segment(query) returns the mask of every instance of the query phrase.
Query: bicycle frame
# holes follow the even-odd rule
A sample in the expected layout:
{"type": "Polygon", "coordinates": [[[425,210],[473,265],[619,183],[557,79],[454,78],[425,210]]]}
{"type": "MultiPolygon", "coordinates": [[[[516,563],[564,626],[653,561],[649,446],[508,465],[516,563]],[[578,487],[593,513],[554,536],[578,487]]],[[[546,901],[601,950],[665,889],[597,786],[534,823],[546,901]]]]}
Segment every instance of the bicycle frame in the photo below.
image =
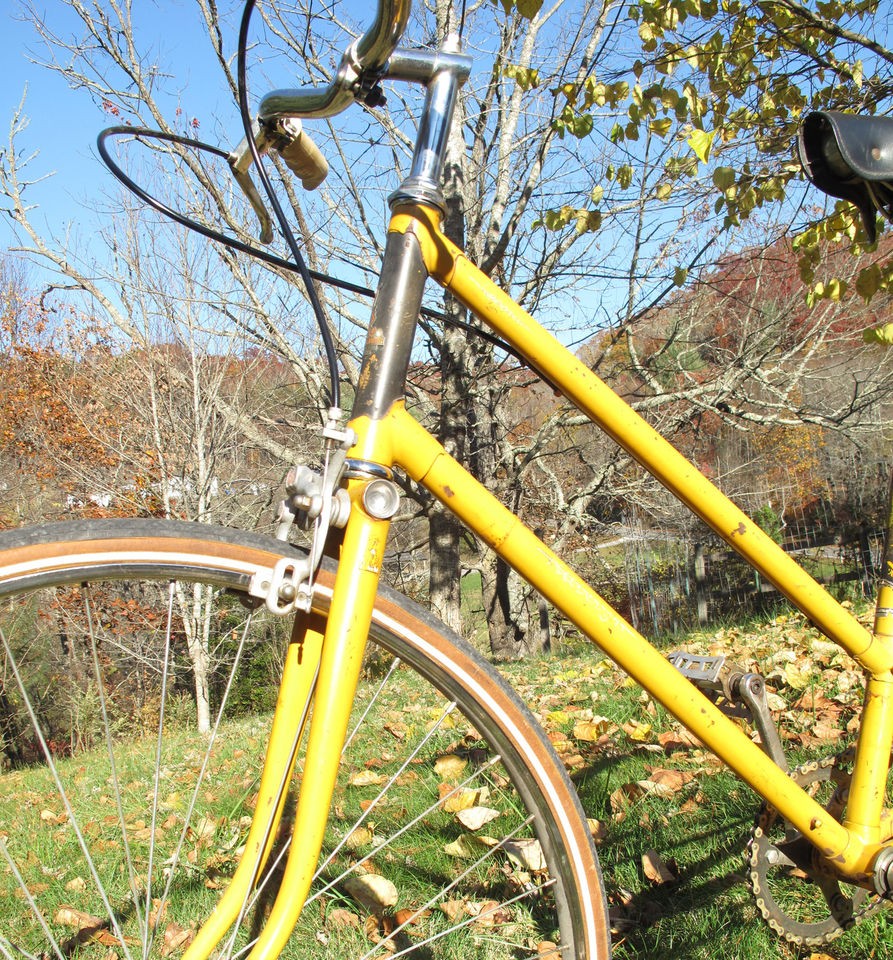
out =
{"type": "MultiPolygon", "coordinates": [[[[893,836],[893,828],[883,808],[893,730],[893,643],[889,616],[880,619],[874,634],[868,632],[767,535],[593,373],[475,267],[439,231],[439,212],[421,204],[396,209],[389,229],[395,258],[408,259],[406,243],[416,247],[426,270],[520,354],[533,363],[566,396],[789,598],[820,630],[846,650],[869,675],[846,821],[838,824],[729,719],[444,450],[442,446],[410,416],[398,399],[385,410],[381,398],[360,398],[370,409],[350,424],[360,438],[350,456],[401,469],[430,492],[523,577],[817,847],[844,875],[865,882],[881,845],[893,836]]],[[[362,371],[388,368],[373,346],[362,371]]],[[[382,333],[373,326],[372,338],[385,343],[401,340],[393,329],[382,333]]],[[[363,559],[342,552],[340,563],[362,567],[363,559]]]]}
{"type": "MultiPolygon", "coordinates": [[[[893,734],[893,568],[888,545],[886,578],[881,587],[874,632],[867,631],[753,522],[601,380],[480,271],[441,233],[438,183],[455,92],[468,70],[462,56],[396,51],[387,74],[428,84],[428,102],[420,126],[413,171],[392,200],[392,218],[351,421],[355,442],[348,454],[347,488],[352,506],[340,547],[338,572],[323,644],[311,624],[308,664],[286,672],[275,722],[302,729],[311,694],[315,697],[292,845],[282,887],[249,960],[277,956],[304,905],[318,857],[379,580],[390,519],[369,511],[363,496],[369,484],[400,469],[440,501],[810,841],[833,872],[870,889],[881,889],[880,872],[893,884],[893,817],[883,808],[893,734]],[[403,393],[424,286],[430,277],[452,294],[791,600],[822,632],[849,653],[868,677],[845,819],[839,823],[624,619],[476,480],[405,409],[403,393]]],[[[269,852],[259,838],[268,837],[278,821],[284,786],[294,761],[291,736],[277,736],[275,725],[257,807],[264,810],[249,839],[250,861],[232,886],[241,889],[258,875],[269,852]]],[[[184,960],[206,957],[235,915],[240,896],[228,892],[184,960]]],[[[273,98],[282,114],[310,116],[293,105],[309,94],[288,91],[273,98]]]]}

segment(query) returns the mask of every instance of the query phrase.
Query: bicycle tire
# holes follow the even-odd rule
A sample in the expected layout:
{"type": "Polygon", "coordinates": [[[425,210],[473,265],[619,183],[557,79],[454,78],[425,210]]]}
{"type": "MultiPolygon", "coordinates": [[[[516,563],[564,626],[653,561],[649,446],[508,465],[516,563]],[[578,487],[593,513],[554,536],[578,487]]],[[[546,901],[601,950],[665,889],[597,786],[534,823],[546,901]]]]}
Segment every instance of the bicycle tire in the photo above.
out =
{"type": "MultiPolygon", "coordinates": [[[[0,948],[6,956],[175,956],[212,907],[242,843],[254,774],[245,775],[239,754],[260,750],[253,707],[235,729],[218,723],[210,737],[198,738],[156,703],[162,678],[176,690],[184,684],[171,655],[185,632],[183,583],[202,599],[220,601],[214,641],[225,646],[239,633],[239,652],[228,655],[243,665],[272,646],[268,638],[249,648],[245,624],[275,632],[271,619],[240,604],[253,574],[266,572],[296,548],[270,538],[209,525],[157,520],[99,520],[57,524],[0,533],[0,628],[5,672],[0,680],[0,720],[12,765],[0,781],[0,901],[14,907],[0,907],[0,948]],[[68,718],[85,726],[86,744],[53,742],[61,727],[53,712],[72,690],[91,702],[98,731],[87,737],[87,717],[68,718]],[[149,728],[172,735],[172,754],[158,741],[154,770],[143,771],[150,741],[136,720],[150,714],[149,728]],[[128,685],[128,665],[143,684],[142,702],[128,685]],[[215,743],[213,757],[197,761],[196,743],[215,743]],[[218,745],[242,737],[240,748],[217,754],[218,745]],[[77,677],[57,673],[77,657],[77,677]],[[182,783],[199,765],[198,785],[182,783]],[[21,737],[27,715],[30,743],[21,737]],[[149,609],[156,594],[164,609],[149,609]]],[[[608,958],[610,950],[606,903],[597,856],[573,786],[543,732],[512,689],[475,650],[414,602],[382,587],[370,632],[375,680],[361,698],[375,704],[378,725],[342,763],[346,779],[336,795],[330,827],[338,868],[329,865],[283,956],[393,956],[418,950],[425,956],[608,958]],[[389,894],[371,902],[338,873],[346,866],[355,876],[385,876],[389,894]],[[389,778],[404,794],[372,802],[376,817],[369,822],[362,784],[389,778]],[[385,653],[401,664],[396,694],[377,684],[385,653]],[[497,818],[484,829],[458,824],[462,803],[497,818]],[[460,718],[426,713],[443,700],[457,704],[460,718]]],[[[217,955],[240,955],[256,932],[264,897],[217,955]]],[[[314,611],[325,616],[334,570],[324,567],[315,588],[314,611]]]]}

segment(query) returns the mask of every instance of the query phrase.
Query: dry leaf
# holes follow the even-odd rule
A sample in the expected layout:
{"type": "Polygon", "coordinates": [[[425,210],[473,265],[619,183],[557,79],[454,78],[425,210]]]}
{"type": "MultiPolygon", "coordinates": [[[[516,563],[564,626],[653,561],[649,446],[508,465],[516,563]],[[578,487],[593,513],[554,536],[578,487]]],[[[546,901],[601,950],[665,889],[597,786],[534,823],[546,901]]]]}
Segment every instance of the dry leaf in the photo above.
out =
{"type": "Polygon", "coordinates": [[[396,904],[398,897],[397,889],[391,881],[384,877],[377,874],[366,874],[349,878],[344,882],[344,886],[349,895],[361,905],[377,916],[396,904]]]}
{"type": "Polygon", "coordinates": [[[542,847],[537,839],[522,839],[520,840],[507,840],[502,843],[501,847],[515,864],[523,869],[533,872],[546,870],[546,863],[542,847]]]}
{"type": "Polygon", "coordinates": [[[641,859],[644,873],[646,878],[656,885],[660,885],[674,882],[677,878],[673,872],[656,851],[652,849],[643,854],[641,859]]]}
{"type": "Polygon", "coordinates": [[[167,902],[162,903],[161,898],[153,898],[152,904],[152,908],[148,916],[148,924],[150,929],[155,930],[159,923],[164,921],[167,911],[167,902]]]}
{"type": "Polygon", "coordinates": [[[369,786],[375,786],[383,784],[386,780],[386,776],[369,769],[364,769],[351,776],[348,781],[349,785],[358,787],[369,786]]]}
{"type": "Polygon", "coordinates": [[[500,905],[497,901],[489,900],[478,903],[467,903],[466,910],[469,915],[476,917],[474,926],[481,927],[492,927],[500,923],[504,923],[509,918],[505,911],[500,909],[500,905]]]}
{"type": "Polygon", "coordinates": [[[431,916],[431,911],[427,909],[420,910],[402,909],[395,912],[394,919],[398,927],[411,926],[417,924],[420,920],[425,919],[431,916]]]}
{"type": "Polygon", "coordinates": [[[82,877],[78,876],[70,880],[65,884],[65,888],[67,891],[78,892],[84,891],[87,886],[86,880],[82,877]]]}
{"type": "Polygon", "coordinates": [[[161,951],[161,955],[164,957],[170,956],[172,953],[184,950],[191,943],[194,938],[194,931],[190,928],[184,928],[174,922],[170,922],[164,930],[161,951]]]}
{"type": "Polygon", "coordinates": [[[575,739],[587,742],[595,742],[616,727],[611,721],[604,717],[594,717],[590,720],[582,720],[575,723],[573,730],[573,735],[575,739]]]}
{"type": "Polygon", "coordinates": [[[450,856],[462,859],[476,859],[480,857],[484,847],[490,845],[484,843],[482,838],[472,834],[461,834],[457,839],[449,843],[444,846],[444,852],[450,856]]]}
{"type": "Polygon", "coordinates": [[[360,917],[355,913],[343,908],[335,908],[328,913],[327,922],[333,926],[358,928],[361,924],[360,917]]]}
{"type": "Polygon", "coordinates": [[[557,945],[553,942],[549,941],[541,941],[537,946],[537,955],[540,960],[561,960],[561,955],[557,945]]]}
{"type": "Polygon", "coordinates": [[[465,902],[457,900],[448,900],[440,903],[439,908],[448,918],[453,923],[459,922],[465,914],[465,902]]]}
{"type": "Polygon", "coordinates": [[[474,806],[469,808],[459,810],[456,814],[456,818],[467,830],[476,831],[500,815],[499,811],[491,808],[480,806],[474,806]]]}
{"type": "Polygon", "coordinates": [[[384,729],[399,741],[403,740],[407,734],[409,729],[407,725],[400,721],[384,724],[384,729]]]}
{"type": "Polygon", "coordinates": [[[673,792],[677,792],[685,785],[693,780],[695,776],[694,772],[671,769],[665,769],[657,768],[650,771],[648,779],[652,782],[673,792]]]}
{"type": "Polygon", "coordinates": [[[56,923],[73,928],[79,931],[84,930],[98,930],[105,926],[105,922],[102,919],[78,910],[68,905],[61,905],[58,909],[54,918],[56,923]]]}
{"type": "Polygon", "coordinates": [[[591,836],[592,836],[594,843],[598,844],[604,841],[607,835],[607,828],[605,824],[597,819],[591,818],[587,818],[587,822],[591,836]]]}
{"type": "Polygon", "coordinates": [[[686,748],[698,748],[702,746],[701,742],[689,732],[685,730],[680,730],[676,731],[668,731],[658,735],[658,742],[668,754],[686,748]]]}
{"type": "Polygon", "coordinates": [[[455,813],[482,805],[489,799],[489,788],[485,787],[477,789],[462,788],[458,789],[442,783],[439,787],[439,795],[444,798],[441,805],[444,810],[449,813],[455,813]]]}
{"type": "Polygon", "coordinates": [[[356,850],[362,847],[367,846],[373,842],[374,836],[372,829],[365,826],[360,826],[356,828],[345,838],[344,843],[345,848],[349,850],[356,850]]]}
{"type": "Polygon", "coordinates": [[[622,726],[623,731],[633,740],[637,742],[645,742],[651,738],[652,728],[652,724],[641,724],[634,721],[630,721],[622,726]]]}
{"type": "Polygon", "coordinates": [[[435,772],[440,776],[446,779],[455,779],[459,777],[466,768],[468,761],[454,754],[449,754],[440,757],[435,761],[434,766],[435,772]]]}

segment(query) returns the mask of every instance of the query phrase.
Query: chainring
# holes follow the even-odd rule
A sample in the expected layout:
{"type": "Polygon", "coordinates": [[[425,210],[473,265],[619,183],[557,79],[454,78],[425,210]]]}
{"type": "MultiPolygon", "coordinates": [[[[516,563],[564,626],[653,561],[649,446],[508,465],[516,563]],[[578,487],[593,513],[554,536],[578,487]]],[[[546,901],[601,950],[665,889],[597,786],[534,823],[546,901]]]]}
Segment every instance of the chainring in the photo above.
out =
{"type": "MultiPolygon", "coordinates": [[[[773,930],[788,942],[803,946],[820,946],[828,943],[878,908],[881,898],[860,887],[841,886],[839,879],[821,869],[811,844],[768,804],[763,804],[749,840],[747,850],[748,881],[761,914],[773,930]]],[[[852,758],[852,750],[844,754],[803,765],[791,772],[792,779],[807,791],[837,819],[842,816],[850,775],[846,767],[852,758]]]]}

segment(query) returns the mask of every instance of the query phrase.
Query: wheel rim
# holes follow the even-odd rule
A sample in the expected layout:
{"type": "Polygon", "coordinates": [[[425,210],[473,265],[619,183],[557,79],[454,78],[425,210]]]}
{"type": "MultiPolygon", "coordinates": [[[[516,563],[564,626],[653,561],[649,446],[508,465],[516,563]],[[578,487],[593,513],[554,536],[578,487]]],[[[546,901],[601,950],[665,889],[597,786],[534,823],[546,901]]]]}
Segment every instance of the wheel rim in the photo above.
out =
{"type": "MultiPolygon", "coordinates": [[[[563,893],[556,899],[551,891],[558,879],[543,869],[543,855],[556,864],[565,857],[539,808],[527,812],[497,749],[449,704],[453,689],[443,698],[406,666],[391,669],[372,657],[361,704],[372,701],[377,720],[367,716],[362,728],[377,731],[373,738],[354,737],[335,804],[328,853],[303,920],[284,955],[305,956],[342,949],[351,956],[393,955],[425,946],[429,956],[514,956],[547,952],[551,941],[585,956],[573,930],[581,923],[563,893]],[[478,824],[480,807],[496,813],[491,825],[478,824]]],[[[55,568],[54,628],[64,611],[69,645],[75,644],[73,625],[92,623],[101,640],[92,650],[97,698],[106,700],[100,755],[120,755],[122,767],[99,768],[96,752],[59,758],[60,747],[45,736],[38,756],[50,782],[45,795],[61,798],[55,807],[42,805],[37,830],[46,832],[58,846],[64,873],[30,860],[15,829],[2,839],[2,852],[25,913],[36,904],[45,922],[32,922],[28,938],[9,920],[2,924],[8,944],[35,954],[73,952],[112,950],[120,956],[176,955],[188,940],[196,920],[209,910],[243,840],[253,773],[233,775],[232,771],[254,771],[264,740],[249,712],[241,727],[218,726],[212,742],[242,737],[256,756],[213,750],[200,761],[190,738],[172,740],[171,753],[155,747],[161,774],[143,770],[128,748],[136,735],[118,730],[120,688],[108,685],[107,644],[134,657],[136,639],[166,663],[182,655],[183,589],[167,587],[168,565],[157,560],[129,561],[128,578],[156,569],[167,597],[163,614],[154,611],[152,644],[147,642],[146,594],[136,598],[129,578],[124,590],[70,586],[88,571],[108,571],[95,554],[74,563],[70,552],[64,573],[55,568]],[[91,867],[84,850],[114,842],[120,849],[91,867]],[[181,784],[198,765],[206,772],[188,800],[181,784]],[[86,755],[95,769],[92,781],[76,764],[86,755]],[[116,786],[111,806],[101,784],[116,786]],[[97,901],[100,880],[112,890],[97,901]]],[[[234,665],[254,664],[257,651],[247,640],[265,614],[243,610],[235,599],[226,598],[223,625],[235,647],[228,655],[234,665]]],[[[244,588],[251,569],[236,569],[232,556],[191,572],[213,581],[207,597],[220,600],[222,586],[244,588]]],[[[276,877],[275,856],[258,902],[229,952],[245,950],[276,877]]],[[[218,697],[229,709],[246,694],[238,681],[218,697]]],[[[11,665],[15,644],[8,614],[2,631],[6,660],[11,665]]],[[[182,686],[180,674],[156,666],[156,674],[182,686]]],[[[3,820],[18,822],[5,790],[3,820]]],[[[24,575],[29,586],[50,575],[33,569],[24,575]]],[[[177,732],[177,716],[152,718],[177,732]]],[[[19,652],[14,659],[21,675],[31,662],[19,652]]],[[[201,605],[206,599],[193,593],[185,602],[201,605]]],[[[25,779],[19,768],[3,779],[25,779]]],[[[45,705],[31,703],[34,719],[45,705]]],[[[45,585],[27,603],[47,595],[45,585]]],[[[244,562],[257,568],[259,556],[244,562]]]]}

